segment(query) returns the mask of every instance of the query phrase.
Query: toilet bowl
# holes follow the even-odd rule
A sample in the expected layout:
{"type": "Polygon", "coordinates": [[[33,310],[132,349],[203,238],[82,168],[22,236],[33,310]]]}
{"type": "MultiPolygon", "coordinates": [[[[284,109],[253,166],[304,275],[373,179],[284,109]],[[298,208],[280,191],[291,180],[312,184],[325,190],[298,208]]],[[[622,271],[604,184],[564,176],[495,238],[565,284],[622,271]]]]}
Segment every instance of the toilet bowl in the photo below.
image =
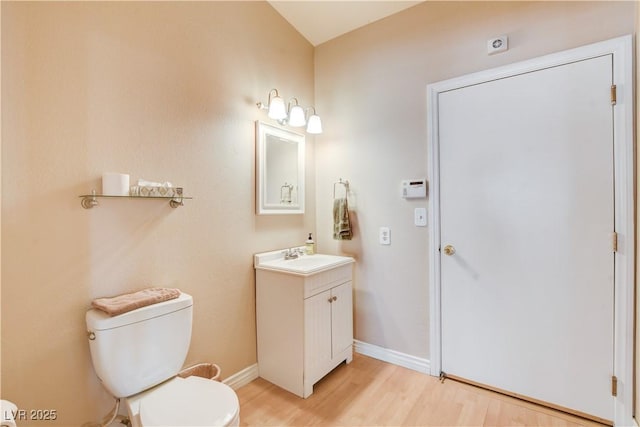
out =
{"type": "Polygon", "coordinates": [[[190,377],[184,378],[176,377],[151,389],[137,395],[127,398],[126,403],[133,427],[179,427],[198,426],[239,426],[239,403],[235,392],[228,386],[222,383],[198,377],[190,377]]]}

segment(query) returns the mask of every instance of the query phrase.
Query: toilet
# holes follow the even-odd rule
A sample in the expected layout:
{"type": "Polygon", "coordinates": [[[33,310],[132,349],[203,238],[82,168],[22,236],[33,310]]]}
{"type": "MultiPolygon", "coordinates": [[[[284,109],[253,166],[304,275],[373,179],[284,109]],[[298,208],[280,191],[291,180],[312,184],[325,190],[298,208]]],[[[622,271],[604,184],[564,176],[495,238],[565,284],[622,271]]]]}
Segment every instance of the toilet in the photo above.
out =
{"type": "Polygon", "coordinates": [[[125,401],[132,427],[171,426],[239,426],[239,402],[236,394],[227,384],[195,376],[183,378],[177,376],[186,358],[190,343],[192,327],[193,300],[190,295],[182,293],[178,298],[140,308],[113,317],[97,309],[91,309],[86,314],[90,351],[95,372],[105,388],[115,397],[125,401]]]}

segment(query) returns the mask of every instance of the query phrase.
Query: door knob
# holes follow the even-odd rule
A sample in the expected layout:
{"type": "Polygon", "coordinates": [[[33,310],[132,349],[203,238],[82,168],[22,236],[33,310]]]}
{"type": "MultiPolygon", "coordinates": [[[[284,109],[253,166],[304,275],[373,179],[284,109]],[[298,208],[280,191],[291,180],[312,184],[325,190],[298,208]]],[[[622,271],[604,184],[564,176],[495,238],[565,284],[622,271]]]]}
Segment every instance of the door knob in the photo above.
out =
{"type": "Polygon", "coordinates": [[[451,245],[446,245],[443,249],[444,254],[448,256],[454,255],[456,251],[454,247],[451,245]]]}

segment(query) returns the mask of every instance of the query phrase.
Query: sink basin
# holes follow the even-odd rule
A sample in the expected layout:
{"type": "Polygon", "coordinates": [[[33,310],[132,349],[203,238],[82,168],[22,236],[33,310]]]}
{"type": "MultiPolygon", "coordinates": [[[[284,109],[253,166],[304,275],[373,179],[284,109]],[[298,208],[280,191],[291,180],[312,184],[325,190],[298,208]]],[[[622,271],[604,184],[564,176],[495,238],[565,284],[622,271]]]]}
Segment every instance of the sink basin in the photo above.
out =
{"type": "Polygon", "coordinates": [[[302,255],[295,259],[285,260],[283,250],[254,255],[254,265],[256,269],[279,271],[299,275],[306,275],[313,274],[346,264],[353,263],[354,259],[350,257],[322,254],[306,255],[302,255]]]}

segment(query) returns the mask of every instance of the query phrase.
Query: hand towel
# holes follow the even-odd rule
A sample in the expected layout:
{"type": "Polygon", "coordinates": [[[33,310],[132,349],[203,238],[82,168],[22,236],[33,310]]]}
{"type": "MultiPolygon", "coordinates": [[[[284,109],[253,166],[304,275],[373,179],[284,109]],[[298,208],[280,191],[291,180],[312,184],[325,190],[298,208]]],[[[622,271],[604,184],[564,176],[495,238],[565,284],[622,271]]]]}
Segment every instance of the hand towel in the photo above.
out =
{"type": "Polygon", "coordinates": [[[92,301],[92,307],[103,311],[112,316],[122,314],[142,307],[176,298],[180,296],[180,290],[172,288],[149,288],[139,291],[108,298],[99,298],[92,301]]]}
{"type": "Polygon", "coordinates": [[[344,198],[338,198],[334,200],[333,212],[334,222],[334,227],[333,238],[336,240],[351,240],[352,236],[351,224],[349,216],[348,202],[346,197],[344,198]]]}

